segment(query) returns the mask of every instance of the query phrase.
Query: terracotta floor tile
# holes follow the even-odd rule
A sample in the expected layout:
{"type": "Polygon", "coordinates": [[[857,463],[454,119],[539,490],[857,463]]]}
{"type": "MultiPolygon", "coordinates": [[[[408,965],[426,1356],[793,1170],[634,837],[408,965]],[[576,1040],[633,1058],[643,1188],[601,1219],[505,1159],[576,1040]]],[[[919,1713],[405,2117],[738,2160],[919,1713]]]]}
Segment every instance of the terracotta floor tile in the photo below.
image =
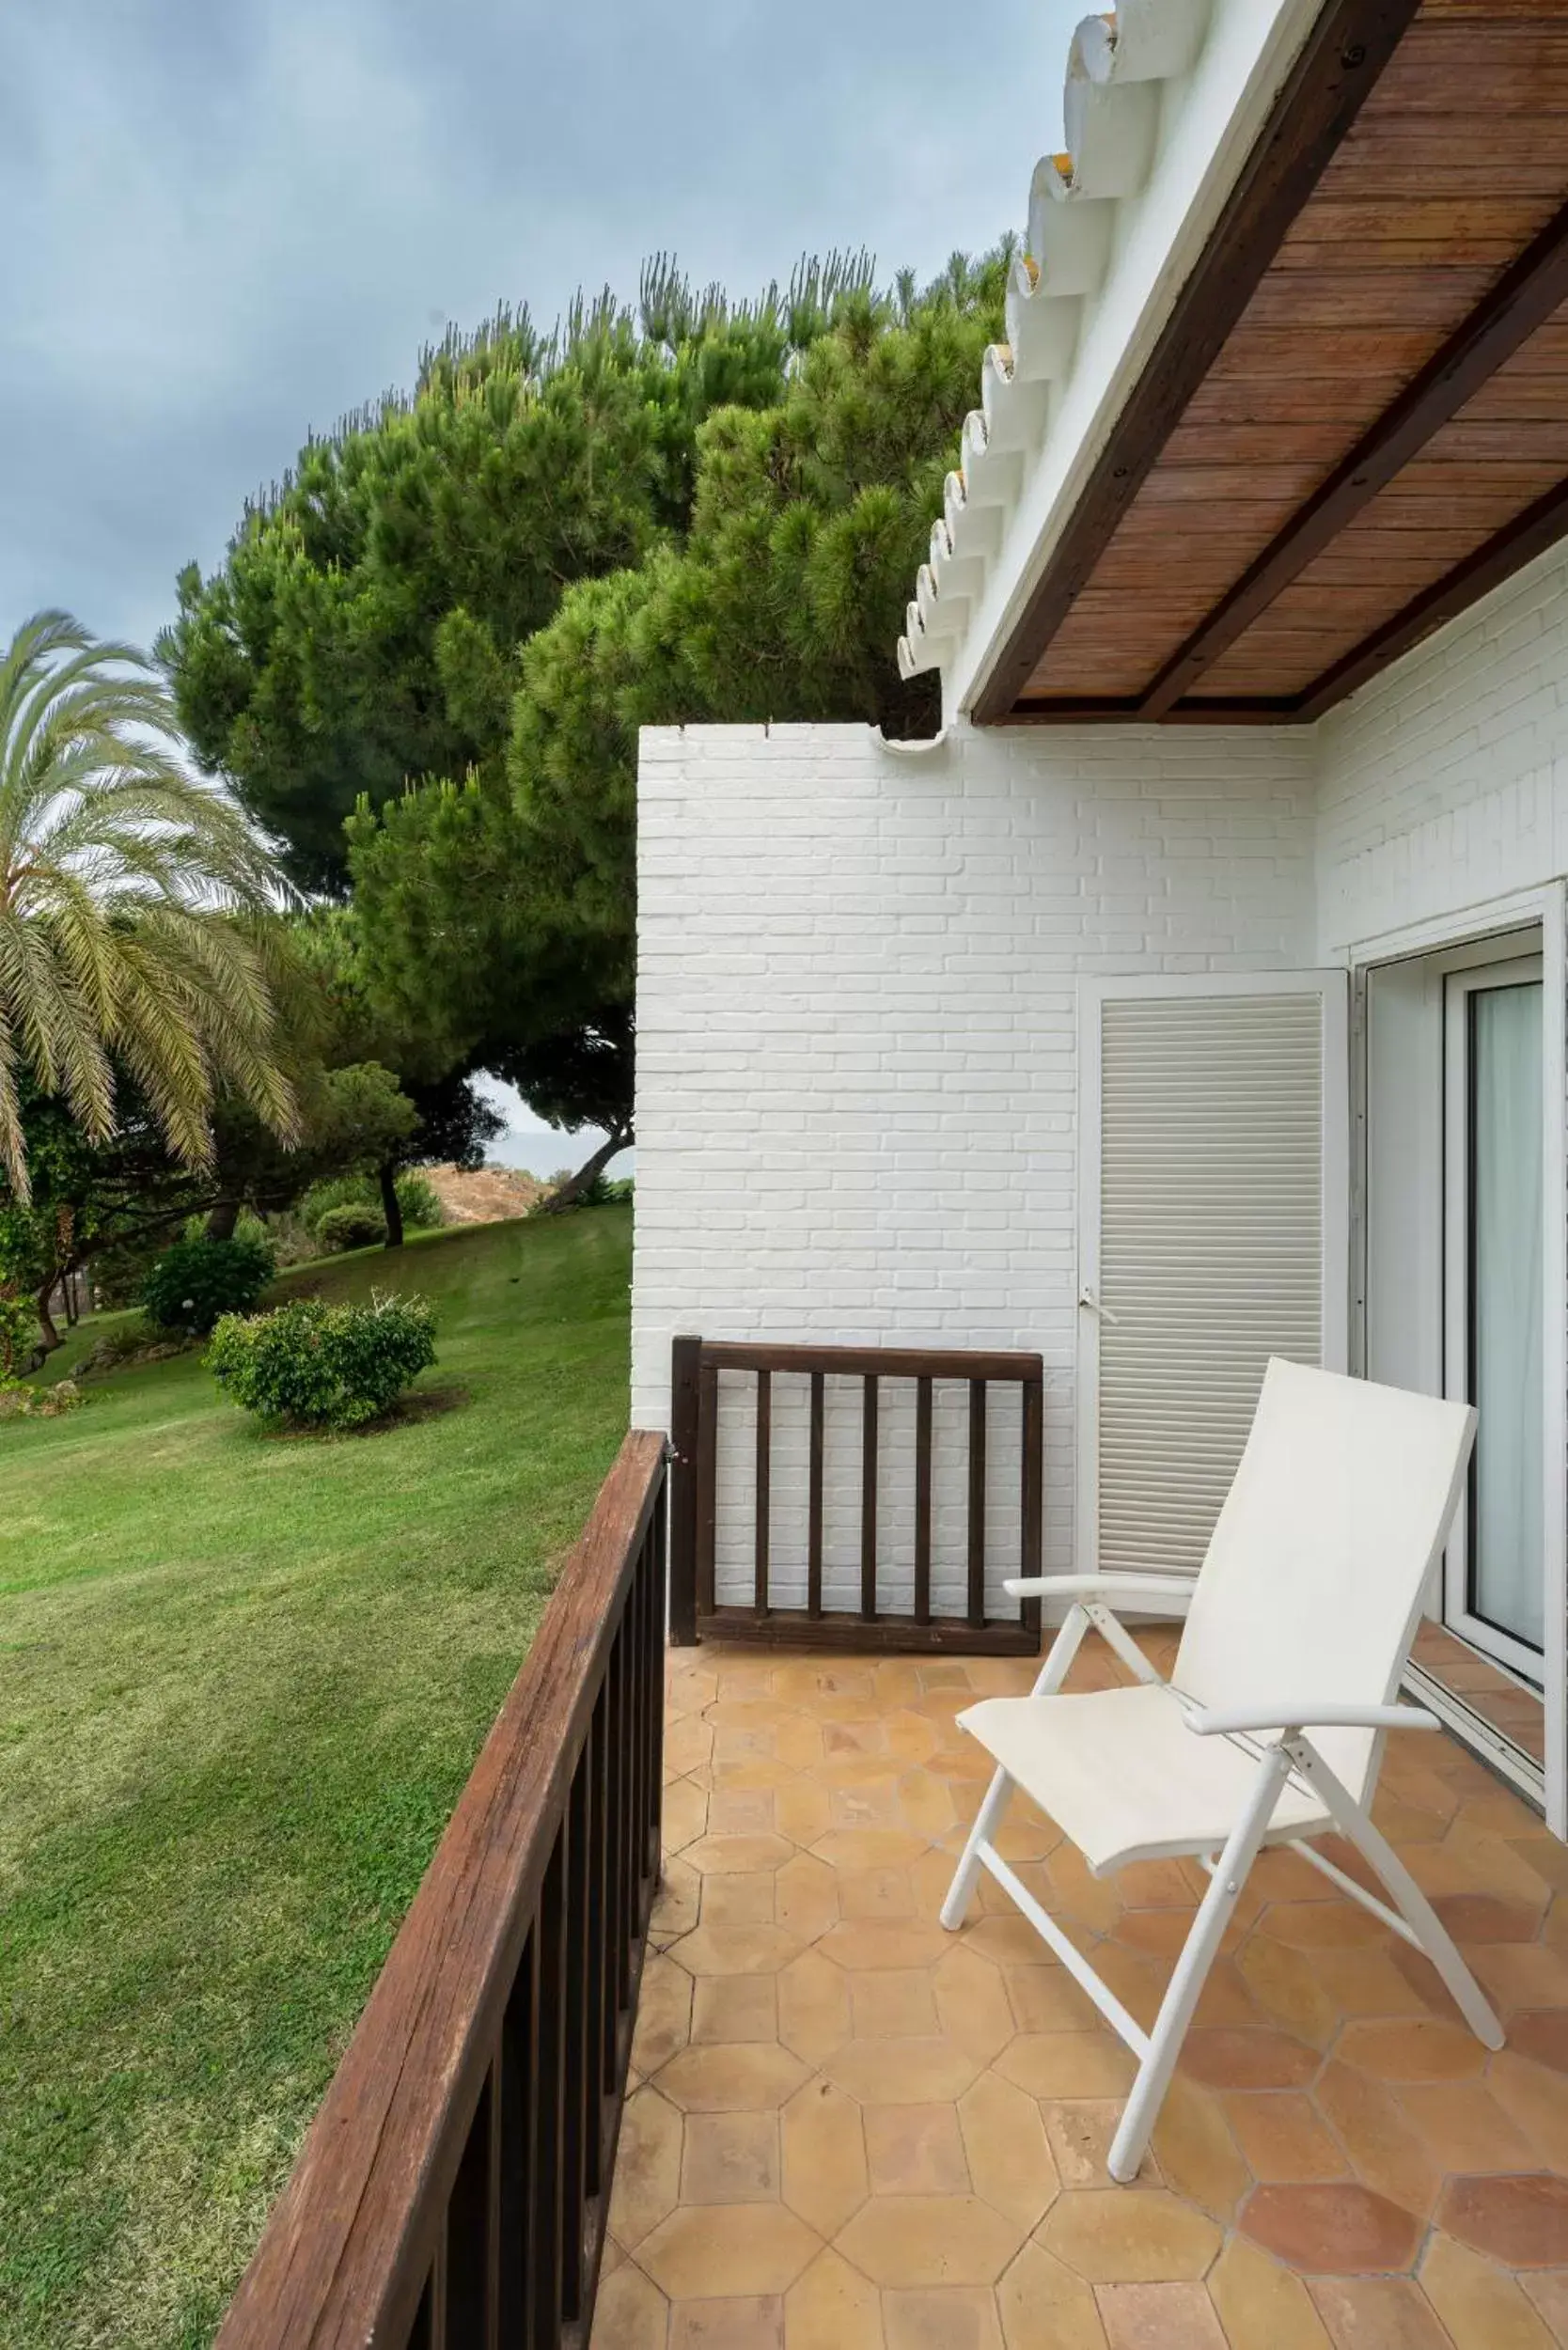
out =
{"type": "Polygon", "coordinates": [[[675,2305],[670,2311],[669,2350],[784,2350],[784,2302],[779,2295],[759,2295],[734,2299],[685,2302],[675,2305]]]}
{"type": "Polygon", "coordinates": [[[1196,1913],[1193,1907],[1125,1910],[1114,1928],[1116,1940],[1141,1952],[1171,1958],[1178,1954],[1189,1935],[1196,1913]]]}
{"type": "Polygon", "coordinates": [[[823,2067],[833,2080],[864,2104],[918,2104],[956,2099],[969,2087],[980,2069],[980,2064],[943,2037],[917,2039],[851,2040],[828,2056],[823,2067]]]}
{"type": "Polygon", "coordinates": [[[1207,2288],[1231,2350],[1328,2350],[1328,2336],[1303,2280],[1238,2234],[1231,2237],[1206,2279],[1207,2288]]]}
{"type": "Polygon", "coordinates": [[[591,2350],[666,2350],[670,2311],[665,2296],[640,2268],[628,2262],[601,2282],[591,2334],[591,2350]]]}
{"type": "Polygon", "coordinates": [[[1507,2016],[1521,2012],[1555,2009],[1568,2013],[1568,1954],[1544,1941],[1478,1945],[1467,1952],[1473,1971],[1495,2005],[1507,2016]]]}
{"type": "Polygon", "coordinates": [[[1161,2174],[1168,2187],[1222,2222],[1229,2223],[1252,2185],[1252,2176],[1240,2153],[1217,2095],[1179,2076],[1171,2084],[1154,2127],[1152,2145],[1161,2174]]]}
{"type": "Polygon", "coordinates": [[[1016,2036],[995,2060],[996,2071],[1030,2094],[1043,2099],[1094,2098],[1123,2094],[1131,2086],[1137,2068],[1130,2051],[1104,2027],[1091,2030],[1016,2036]]]}
{"type": "MultiPolygon", "coordinates": [[[[1043,2101],[1040,2108],[1057,2173],[1064,2191],[1112,2186],[1106,2165],[1109,2149],[1123,2109],[1120,2098],[1043,2101]]],[[[1138,2170],[1137,2185],[1159,2184],[1159,2174],[1153,2154],[1146,2154],[1138,2170]]]]}
{"type": "Polygon", "coordinates": [[[1511,1849],[1533,1872],[1541,1884],[1561,1891],[1568,1891],[1568,1846],[1538,1825],[1533,1832],[1509,1839],[1511,1849]]]}
{"type": "Polygon", "coordinates": [[[910,1870],[894,1868],[844,1872],[838,1880],[839,1903],[845,1919],[906,1919],[917,1915],[910,1870]]]}
{"type": "Polygon", "coordinates": [[[1212,2221],[1161,2187],[1132,2193],[1116,2187],[1085,2190],[1058,2197],[1036,2233],[1038,2242],[1090,2283],[1181,2281],[1201,2278],[1220,2248],[1221,2232],[1212,2221]]]}
{"type": "Polygon", "coordinates": [[[650,1920],[650,1938],[655,1947],[664,1947],[691,1931],[698,1924],[702,1880],[679,1857],[669,1857],[665,1861],[663,1880],[655,1900],[650,1920]]]}
{"type": "Polygon", "coordinates": [[[902,1810],[894,1778],[885,1773],[863,1783],[833,1787],[829,1792],[829,1828],[843,1830],[895,1829],[912,1826],[902,1810]]]}
{"type": "Polygon", "coordinates": [[[850,1971],[930,1968],[958,1945],[941,1927],[919,1919],[861,1919],[840,1922],[823,1935],[818,1946],[823,1954],[850,1971]]]}
{"type": "Polygon", "coordinates": [[[859,2038],[916,2038],[936,2035],[940,2029],[931,1969],[919,1967],[904,1969],[865,1969],[850,1973],[852,2026],[859,2038]]]}
{"type": "Polygon", "coordinates": [[[1261,2092],[1228,2096],[1224,2106],[1232,2132],[1255,2179],[1261,2183],[1310,2183],[1345,2177],[1349,2167],[1342,2149],[1324,2123],[1313,2101],[1302,2092],[1261,2092]]]}
{"type": "Polygon", "coordinates": [[[808,1848],[834,1825],[828,1791],[812,1777],[797,1777],[775,1792],[773,1825],[777,1833],[801,1849],[808,1848]]]}
{"type": "Polygon", "coordinates": [[[835,2246],[854,2265],[885,2289],[912,2290],[947,2285],[990,2285],[996,2282],[1020,2248],[1024,2232],[976,2197],[907,2195],[872,2198],[866,2202],[840,2232],[835,2246]]]}
{"type": "Polygon", "coordinates": [[[733,2205],[718,2225],[711,2208],[682,2203],[637,2248],[637,2262],[673,2301],[786,2293],[820,2249],[820,2239],[782,2201],[733,2205]]]}
{"type": "Polygon", "coordinates": [[[786,2105],[781,2117],[784,2201],[825,2238],[835,2234],[870,2191],[861,2111],[855,2101],[821,2076],[806,2083],[786,2105]]]}
{"type": "Polygon", "coordinates": [[[665,1731],[664,1757],[666,1778],[677,1778],[711,1761],[714,1734],[711,1724],[699,1718],[686,1717],[667,1724],[665,1731]]]}
{"type": "Polygon", "coordinates": [[[995,2295],[988,2289],[952,2287],[920,2292],[888,2291],[884,2295],[884,2322],[887,2350],[1004,2350],[995,2295]]]}
{"type": "Polygon", "coordinates": [[[1422,1954],[1401,1943],[1383,1949],[1321,1950],[1311,1958],[1322,1988],[1344,2018],[1419,2016],[1434,2012],[1451,2021],[1458,2015],[1451,1998],[1422,1954]],[[1402,1962],[1421,1958],[1424,1971],[1420,1977],[1402,1962]]]}
{"type": "Polygon", "coordinates": [[[982,2061],[990,2061],[1011,2040],[1017,2029],[1007,1989],[996,1967],[977,1953],[954,1943],[929,1973],[935,1998],[940,2029],[966,2051],[982,2061]]]}
{"type": "Polygon", "coordinates": [[[1568,2172],[1568,2086],[1558,2073],[1523,2057],[1512,2047],[1493,2057],[1486,2072],[1488,2089],[1532,2141],[1545,2166],[1568,2172]]]}
{"type": "Polygon", "coordinates": [[[668,1954],[693,1974],[772,1973],[779,1970],[800,1952],[799,1940],[777,1925],[753,1924],[711,1926],[700,1922],[696,1929],[669,1946],[668,1954]]]}
{"type": "Polygon", "coordinates": [[[1318,2068],[1317,2051],[1293,2035],[1276,2029],[1259,2028],[1194,2028],[1188,2034],[1182,2050],[1181,2066],[1190,2076],[1216,2089],[1287,2089],[1300,2086],[1310,2079],[1318,2068]]]}
{"type": "Polygon", "coordinates": [[[1511,2020],[1508,2030],[1508,2044],[1511,2049],[1560,2074],[1568,2075],[1568,2009],[1547,2009],[1521,2013],[1511,2020]]]}
{"type": "Polygon", "coordinates": [[[623,2111],[608,2224],[618,2243],[634,2251],[646,2234],[674,2209],[679,2199],[683,2124],[681,2113],[653,2088],[646,2085],[627,2099],[623,2111]]]}
{"type": "Polygon", "coordinates": [[[785,2350],[886,2350],[878,2290],[831,2248],[819,2254],[785,2296],[785,2350]]]}
{"type": "Polygon", "coordinates": [[[1038,2102],[994,2072],[986,2072],[958,2101],[958,2116],[974,2191],[1027,2231],[1037,2226],[1059,2187],[1038,2102]]]}
{"type": "Polygon", "coordinates": [[[776,1872],[774,1880],[775,1918],[779,1925],[802,1943],[813,1943],[839,1919],[839,1886],[835,1873],[825,1863],[804,1852],[798,1852],[776,1872]]]}
{"type": "Polygon", "coordinates": [[[1516,2268],[1568,2266],[1568,2178],[1538,2172],[1515,2175],[1468,2177],[1451,2180],[1438,2203],[1438,2223],[1445,2231],[1490,2260],[1516,2268]]]}
{"type": "Polygon", "coordinates": [[[632,2052],[633,2064],[645,2076],[655,2072],[691,2038],[693,1979],[685,1970],[665,1956],[651,1955],[644,1965],[632,2052]]]}
{"type": "Polygon", "coordinates": [[[1409,2211],[1356,2183],[1325,2184],[1258,2186],[1243,2209],[1240,2225],[1248,2236],[1287,2264],[1308,2273],[1344,2275],[1408,2269],[1415,2257],[1420,2238],[1419,2223],[1409,2211]]]}
{"type": "Polygon", "coordinates": [[[800,2086],[808,2068],[791,2051],[780,2045],[745,2043],[690,2046],[679,2052],[664,2068],[657,2078],[661,2092],[686,2113],[712,2113],[776,2107],[800,2086]]]}
{"type": "Polygon", "coordinates": [[[1419,2270],[1421,2287],[1460,2350],[1552,2350],[1552,2337],[1536,2308],[1513,2280],[1448,2236],[1435,2235],[1419,2270]]]}
{"type": "Polygon", "coordinates": [[[790,1963],[776,1978],[781,2044],[808,2063],[816,2066],[851,2037],[852,2026],[848,1976],[821,1954],[820,1949],[811,1949],[790,1963]]]}
{"type": "Polygon", "coordinates": [[[1001,1974],[1017,2030],[1030,2034],[1097,2029],[1100,2018],[1092,2001],[1062,1966],[1054,1962],[1049,1964],[1002,1966],[1001,1974]]]}
{"type": "Polygon", "coordinates": [[[1467,1893],[1442,1897],[1433,1904],[1448,1932],[1460,1944],[1526,1941],[1534,1939],[1540,1928],[1540,1913],[1535,1904],[1491,1894],[1467,1893]]]}
{"type": "Polygon", "coordinates": [[[834,1828],[819,1839],[813,1849],[817,1856],[836,1870],[907,1866],[928,1849],[928,1841],[902,1829],[876,1828],[834,1828]]]}
{"type": "Polygon", "coordinates": [[[783,1838],[770,1832],[724,1834],[709,1832],[685,1848],[682,1856],[700,1873],[772,1872],[792,1857],[795,1848],[783,1838]]]}
{"type": "Polygon", "coordinates": [[[1527,2296],[1543,2319],[1554,2343],[1568,2343],[1568,2271],[1526,2273],[1519,2280],[1527,2296]]]}
{"type": "Polygon", "coordinates": [[[1452,2342],[1419,2287],[1405,2279],[1316,2280],[1309,2287],[1336,2350],[1453,2350],[1452,2342]]]}
{"type": "Polygon", "coordinates": [[[762,1787],[746,1788],[716,1786],[708,1797],[707,1823],[709,1833],[717,1837],[772,1836],[775,1828],[775,1790],[762,1787]]]}
{"type": "Polygon", "coordinates": [[[690,2034],[693,2044],[756,2042],[771,2043],[778,2040],[777,1979],[772,1976],[707,1976],[695,1979],[690,2034]]]}
{"type": "Polygon", "coordinates": [[[1335,2052],[1341,2060],[1384,2080],[1400,2083],[1444,2080],[1480,2074],[1486,2060],[1487,2049],[1466,2027],[1435,2018],[1403,2021],[1356,2020],[1345,2027],[1335,2052]]]}
{"type": "Polygon", "coordinates": [[[1237,1968],[1260,2008],[1296,2039],[1320,2051],[1330,2045],[1341,2020],[1341,2008],[1325,1986],[1323,1968],[1324,1951],[1307,1954],[1260,1933],[1252,1936],[1236,1957],[1237,1968]]]}
{"type": "Polygon", "coordinates": [[[666,1853],[678,1852],[702,1835],[706,1829],[710,1798],[707,1792],[687,1777],[666,1783],[662,1794],[661,1841],[666,1853]]]}
{"type": "Polygon", "coordinates": [[[971,2189],[971,2178],[956,2107],[949,2101],[924,2105],[869,2106],[863,2110],[867,2160],[871,2193],[879,2195],[965,2196],[971,2189]]]}
{"type": "Polygon", "coordinates": [[[765,1924],[776,1922],[776,1877],[772,1871],[709,1874],[702,1878],[700,1919],[707,1926],[765,1924]]]}
{"type": "Polygon", "coordinates": [[[1227,2350],[1226,2340],[1208,2293],[1200,2283],[1121,2283],[1098,2287],[1096,2298],[1110,2350],[1227,2350]]]}
{"type": "Polygon", "coordinates": [[[1365,2184],[1420,2216],[1429,2212],[1443,2175],[1430,2150],[1387,2085],[1344,2064],[1331,2060],[1313,2087],[1313,2101],[1347,2150],[1356,2171],[1365,2184]]]}
{"type": "Polygon", "coordinates": [[[1398,2100],[1440,2168],[1449,2172],[1520,2171],[1533,2168],[1531,2144],[1482,2081],[1467,2080],[1408,2086],[1398,2092],[1398,2100]]]}
{"type": "Polygon", "coordinates": [[[687,2115],[681,2176],[681,2201],[687,2203],[723,2204],[777,2200],[780,2179],[778,2116],[773,2112],[738,2111],[687,2115]]]}
{"type": "Polygon", "coordinates": [[[1035,2242],[1026,2244],[997,2283],[996,2301],[1007,2350],[1107,2350],[1105,2335],[1091,2287],[1035,2242]]]}

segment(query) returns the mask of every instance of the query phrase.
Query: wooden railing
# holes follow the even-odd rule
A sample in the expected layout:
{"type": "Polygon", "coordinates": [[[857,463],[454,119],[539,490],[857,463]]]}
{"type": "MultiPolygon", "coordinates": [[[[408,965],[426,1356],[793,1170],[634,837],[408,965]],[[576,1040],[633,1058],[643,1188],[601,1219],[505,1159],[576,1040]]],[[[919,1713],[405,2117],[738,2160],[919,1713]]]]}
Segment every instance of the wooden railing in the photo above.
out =
{"type": "Polygon", "coordinates": [[[666,1592],[665,1446],[660,1435],[628,1436],[407,1917],[217,2339],[221,2350],[549,2350],[586,2343],[591,2319],[649,1912],[658,1872],[666,1592]]]}
{"type": "Polygon", "coordinates": [[[1040,1646],[1040,1603],[1027,1599],[1008,1617],[987,1615],[988,1393],[998,1385],[1021,1389],[1016,1574],[1037,1577],[1042,1570],[1043,1364],[1038,1354],[717,1342],[682,1336],[672,1349],[670,1555],[670,1632],[673,1644],[689,1645],[705,1637],[786,1642],[811,1639],[863,1649],[1033,1653],[1040,1646]],[[715,1595],[720,1374],[729,1370],[755,1377],[755,1460],[750,1478],[752,1520],[749,1601],[719,1605],[715,1595]],[[965,1606],[962,1615],[937,1615],[933,1605],[933,1398],[937,1382],[960,1382],[967,1391],[965,1606]],[[850,1608],[824,1604],[824,1498],[827,1379],[858,1381],[858,1603],[850,1608]],[[808,1381],[806,1519],[803,1607],[778,1606],[774,1538],[776,1377],[793,1374],[808,1381]],[[879,1512],[883,1387],[889,1381],[914,1382],[913,1504],[909,1558],[889,1563],[883,1556],[879,1512]],[[909,1606],[896,1610],[886,1605],[893,1583],[909,1588],[909,1606]]]}

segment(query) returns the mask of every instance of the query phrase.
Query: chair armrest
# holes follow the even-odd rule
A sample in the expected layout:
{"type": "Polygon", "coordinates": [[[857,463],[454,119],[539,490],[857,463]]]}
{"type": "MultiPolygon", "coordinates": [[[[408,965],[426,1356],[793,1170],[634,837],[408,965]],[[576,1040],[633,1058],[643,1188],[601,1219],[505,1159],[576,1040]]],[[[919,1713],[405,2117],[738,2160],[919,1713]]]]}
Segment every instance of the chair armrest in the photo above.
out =
{"type": "Polygon", "coordinates": [[[1439,1730],[1439,1719],[1425,1710],[1403,1704],[1356,1704],[1305,1700],[1282,1714],[1278,1706],[1206,1708],[1192,1706],[1184,1712],[1185,1726],[1200,1737],[1271,1731],[1293,1731],[1332,1728],[1439,1730]]]}
{"type": "Polygon", "coordinates": [[[1124,1604],[1135,1604],[1143,1598],[1189,1599],[1196,1589],[1197,1577],[1148,1574],[1067,1575],[1023,1579],[1005,1579],[1002,1589],[1012,1597],[1058,1596],[1089,1599],[1119,1599],[1124,1604]]]}

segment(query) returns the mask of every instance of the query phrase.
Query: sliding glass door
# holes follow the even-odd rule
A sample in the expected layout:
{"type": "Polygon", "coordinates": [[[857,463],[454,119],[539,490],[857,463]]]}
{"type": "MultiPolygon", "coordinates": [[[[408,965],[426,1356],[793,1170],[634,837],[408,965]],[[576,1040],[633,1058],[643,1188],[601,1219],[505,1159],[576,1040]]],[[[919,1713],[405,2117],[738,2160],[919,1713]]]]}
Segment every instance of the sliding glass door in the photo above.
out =
{"type": "Polygon", "coordinates": [[[1539,1687],[1544,1650],[1544,1413],[1543,980],[1541,960],[1531,956],[1450,973],[1445,984],[1445,1385],[1478,1407],[1479,1430],[1467,1497],[1447,1560],[1445,1619],[1453,1631],[1539,1687]]]}

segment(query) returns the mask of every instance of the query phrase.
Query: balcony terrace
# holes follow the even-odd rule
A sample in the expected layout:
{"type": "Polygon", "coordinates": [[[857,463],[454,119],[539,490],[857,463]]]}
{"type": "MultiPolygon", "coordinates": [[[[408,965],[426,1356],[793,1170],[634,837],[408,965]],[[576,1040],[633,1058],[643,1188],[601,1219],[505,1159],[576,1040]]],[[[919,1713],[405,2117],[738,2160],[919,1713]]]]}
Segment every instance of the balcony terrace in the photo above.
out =
{"type": "MultiPolygon", "coordinates": [[[[1541,2350],[1568,2339],[1568,1849],[1454,1741],[1403,1733],[1390,1740],[1375,1812],[1506,2019],[1509,2046],[1492,2057],[1460,2022],[1427,1962],[1287,1850],[1262,1856],[1204,1997],[1143,2175],[1130,2189],[1109,2184],[1104,2155],[1133,2067],[1126,2050],[989,1878],[964,1932],[946,1935],[936,1914],[991,1765],[954,1720],[977,1694],[1023,1692],[1038,1667],[1026,1657],[867,1657],[706,1644],[668,1658],[663,1884],[652,1917],[592,2341],[595,2350],[1541,2350]]],[[[1006,1854],[1146,2025],[1186,1931],[1202,1879],[1189,1863],[1145,1864],[1101,1882],[1021,1796],[1000,1839],[1006,1854]]],[[[1070,1686],[1124,1677],[1097,1640],[1080,1655],[1070,1686]]],[[[1175,1630],[1141,1636],[1167,1671],[1175,1630]]]]}

